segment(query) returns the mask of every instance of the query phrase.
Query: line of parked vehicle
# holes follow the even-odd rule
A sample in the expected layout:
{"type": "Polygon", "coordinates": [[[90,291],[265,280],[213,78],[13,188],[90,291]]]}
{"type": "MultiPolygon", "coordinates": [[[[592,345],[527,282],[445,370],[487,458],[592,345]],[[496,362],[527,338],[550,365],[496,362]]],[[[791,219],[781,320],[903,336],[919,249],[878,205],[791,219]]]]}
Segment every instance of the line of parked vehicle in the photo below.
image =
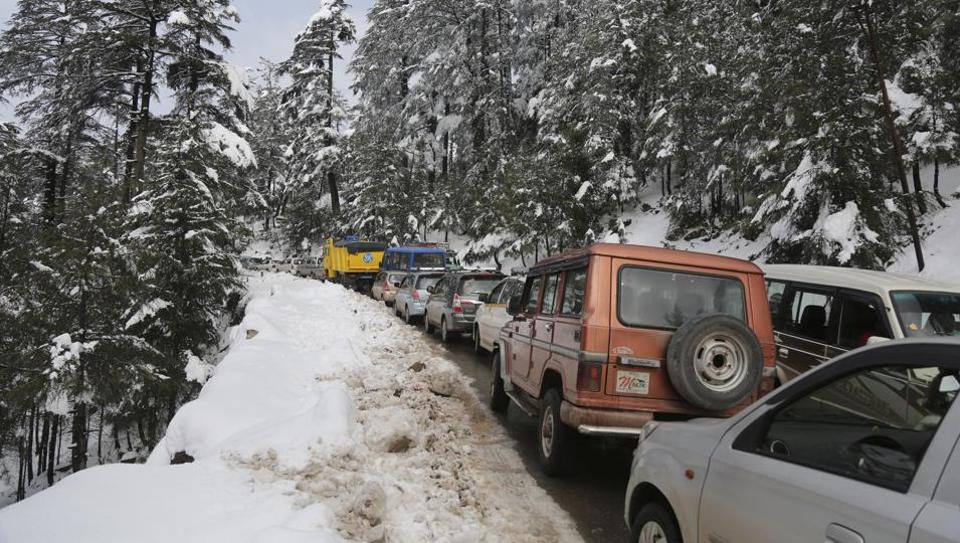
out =
{"type": "Polygon", "coordinates": [[[738,259],[648,247],[600,244],[543,260],[521,277],[507,277],[495,271],[423,269],[408,265],[380,271],[373,280],[371,295],[389,305],[406,323],[422,322],[426,333],[439,332],[442,342],[468,334],[478,352],[489,352],[491,372],[490,408],[504,412],[511,404],[538,420],[539,461],[546,474],[561,474],[572,465],[573,442],[582,436],[639,438],[626,495],[625,518],[636,542],[720,541],[960,542],[960,407],[953,404],[960,386],[960,340],[947,338],[960,335],[960,288],[912,277],[869,271],[810,266],[760,266],[738,259]]]}

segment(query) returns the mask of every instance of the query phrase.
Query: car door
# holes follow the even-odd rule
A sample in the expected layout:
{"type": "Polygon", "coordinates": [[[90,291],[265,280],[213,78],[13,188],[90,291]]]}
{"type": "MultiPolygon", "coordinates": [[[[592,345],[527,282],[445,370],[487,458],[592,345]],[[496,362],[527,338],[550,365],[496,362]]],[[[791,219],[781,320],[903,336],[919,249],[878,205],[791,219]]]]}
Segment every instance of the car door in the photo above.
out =
{"type": "Polygon", "coordinates": [[[491,319],[494,308],[499,307],[501,295],[504,293],[505,287],[508,283],[504,279],[491,291],[486,300],[477,310],[476,317],[476,328],[479,335],[480,345],[485,348],[490,348],[490,341],[493,336],[491,328],[491,319]]]}
{"type": "Polygon", "coordinates": [[[786,382],[827,360],[831,344],[835,343],[836,335],[836,319],[837,313],[834,309],[837,292],[835,288],[792,283],[788,283],[783,294],[774,324],[777,347],[778,376],[781,382],[786,382]]]}
{"type": "Polygon", "coordinates": [[[893,338],[892,332],[885,314],[883,302],[878,296],[859,291],[840,289],[839,294],[839,299],[836,305],[839,311],[838,321],[839,325],[836,343],[828,347],[827,352],[828,357],[833,358],[847,351],[866,345],[871,338],[876,337],[893,338]]]}
{"type": "Polygon", "coordinates": [[[432,324],[439,324],[441,315],[446,302],[446,296],[448,289],[448,284],[450,280],[450,276],[445,276],[434,286],[427,303],[425,311],[426,311],[425,318],[432,324]]]}
{"type": "Polygon", "coordinates": [[[899,543],[907,541],[912,523],[930,499],[935,488],[929,483],[941,474],[956,438],[960,414],[953,402],[955,395],[934,394],[937,376],[960,371],[960,360],[940,360],[932,350],[912,350],[908,347],[875,353],[865,351],[769,397],[764,404],[736,423],[722,439],[712,454],[701,497],[697,540],[702,543],[754,541],[852,543],[899,543]]]}
{"type": "Polygon", "coordinates": [[[560,293],[560,281],[561,275],[558,271],[546,275],[544,279],[540,307],[534,322],[531,345],[531,362],[529,376],[531,382],[539,383],[543,371],[552,354],[553,342],[553,336],[560,293]]]}
{"type": "MultiPolygon", "coordinates": [[[[945,469],[936,481],[936,489],[933,499],[926,504],[914,523],[911,533],[909,543],[960,543],[960,442],[956,441],[952,444],[952,453],[945,469]]],[[[945,420],[939,431],[956,436],[960,434],[960,428],[956,424],[951,428],[947,426],[950,422],[945,420]]],[[[948,386],[956,389],[959,384],[955,381],[948,386]]],[[[957,411],[960,407],[955,405],[952,410],[957,411]]]]}
{"type": "Polygon", "coordinates": [[[521,313],[510,323],[511,331],[511,344],[510,355],[507,361],[509,374],[512,382],[531,393],[535,393],[530,383],[531,355],[532,339],[534,323],[539,307],[541,287],[543,276],[537,275],[527,279],[521,300],[521,313]]]}

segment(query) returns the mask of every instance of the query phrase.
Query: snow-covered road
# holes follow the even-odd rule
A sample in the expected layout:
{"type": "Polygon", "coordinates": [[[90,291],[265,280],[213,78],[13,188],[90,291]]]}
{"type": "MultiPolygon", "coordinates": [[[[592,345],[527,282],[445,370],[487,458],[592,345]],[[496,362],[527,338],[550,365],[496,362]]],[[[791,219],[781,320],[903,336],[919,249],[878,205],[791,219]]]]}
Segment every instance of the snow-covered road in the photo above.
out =
{"type": "Polygon", "coordinates": [[[425,338],[369,299],[336,286],[279,274],[251,280],[251,298],[243,323],[231,331],[231,349],[197,399],[181,408],[146,466],[116,465],[88,469],[21,503],[0,511],[0,542],[206,542],[397,541],[402,542],[581,541],[573,522],[528,474],[500,424],[478,400],[455,364],[433,353],[425,338]],[[181,451],[196,459],[192,464],[169,465],[170,459],[181,451]]]}

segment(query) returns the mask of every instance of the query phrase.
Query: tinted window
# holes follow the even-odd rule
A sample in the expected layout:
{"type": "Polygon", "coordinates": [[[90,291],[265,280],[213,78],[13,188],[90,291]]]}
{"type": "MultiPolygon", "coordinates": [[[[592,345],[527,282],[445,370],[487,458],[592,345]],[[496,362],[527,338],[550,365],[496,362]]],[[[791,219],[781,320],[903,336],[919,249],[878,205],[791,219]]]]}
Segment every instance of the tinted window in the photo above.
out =
{"type": "Polygon", "coordinates": [[[834,295],[832,291],[815,289],[801,286],[791,288],[788,294],[792,298],[788,300],[789,314],[783,315],[782,328],[787,332],[822,342],[828,341],[828,327],[833,306],[834,295]]]}
{"type": "Polygon", "coordinates": [[[542,276],[538,276],[528,280],[528,285],[525,294],[524,306],[526,313],[532,313],[536,312],[538,306],[540,286],[542,280],[542,276]]]}
{"type": "Polygon", "coordinates": [[[729,278],[638,268],[623,267],[621,271],[618,293],[618,308],[621,321],[627,325],[658,328],[677,328],[690,319],[700,315],[722,313],[745,321],[745,300],[744,289],[740,281],[729,278]]]}
{"type": "Polygon", "coordinates": [[[866,345],[869,339],[874,336],[883,337],[888,336],[879,309],[879,303],[863,298],[858,298],[843,296],[841,301],[840,312],[840,324],[838,338],[838,344],[845,348],[854,348],[866,345]]]}
{"type": "Polygon", "coordinates": [[[781,304],[786,287],[786,283],[779,281],[767,281],[767,286],[768,302],[773,324],[778,330],[780,327],[780,323],[779,316],[781,304]]]}
{"type": "Polygon", "coordinates": [[[431,286],[436,285],[442,278],[442,276],[420,276],[417,280],[416,288],[420,290],[424,290],[431,286]]]}
{"type": "Polygon", "coordinates": [[[560,274],[549,274],[545,283],[543,297],[543,302],[541,308],[541,313],[546,314],[551,314],[555,313],[560,274]]]}
{"type": "Polygon", "coordinates": [[[413,255],[414,268],[444,268],[444,255],[441,253],[417,253],[413,255]]]}
{"type": "Polygon", "coordinates": [[[566,272],[561,311],[562,315],[579,316],[582,314],[582,310],[587,274],[586,269],[576,270],[566,272]]]}
{"type": "Polygon", "coordinates": [[[911,368],[893,366],[864,370],[839,379],[790,403],[774,414],[758,452],[791,462],[899,491],[906,492],[931,440],[957,394],[957,371],[939,367],[911,368]]]}
{"type": "Polygon", "coordinates": [[[464,278],[460,291],[460,295],[469,299],[477,299],[481,293],[489,294],[492,290],[502,278],[498,276],[469,276],[464,278]]]}
{"type": "Polygon", "coordinates": [[[524,283],[522,280],[512,279],[505,283],[505,287],[500,299],[500,303],[506,305],[512,297],[517,296],[522,294],[524,283]]]}
{"type": "Polygon", "coordinates": [[[931,292],[893,292],[892,296],[893,304],[899,316],[905,337],[960,336],[960,294],[937,293],[931,292]]]}

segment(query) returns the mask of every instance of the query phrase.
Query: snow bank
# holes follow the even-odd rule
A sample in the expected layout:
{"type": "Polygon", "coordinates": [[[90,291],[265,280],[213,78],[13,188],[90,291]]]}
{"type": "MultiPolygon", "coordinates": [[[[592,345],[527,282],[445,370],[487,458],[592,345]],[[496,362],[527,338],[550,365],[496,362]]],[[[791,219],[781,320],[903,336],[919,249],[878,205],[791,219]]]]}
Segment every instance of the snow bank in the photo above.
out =
{"type": "Polygon", "coordinates": [[[501,426],[475,397],[461,372],[415,329],[405,325],[381,305],[337,286],[275,273],[250,279],[252,292],[244,321],[229,332],[230,349],[204,386],[198,398],[180,408],[146,465],[117,465],[88,469],[18,504],[0,510],[0,541],[88,543],[139,541],[213,542],[440,541],[503,541],[560,542],[580,540],[571,520],[532,480],[501,426]],[[183,459],[191,456],[192,463],[171,466],[172,458],[183,459]]]}

